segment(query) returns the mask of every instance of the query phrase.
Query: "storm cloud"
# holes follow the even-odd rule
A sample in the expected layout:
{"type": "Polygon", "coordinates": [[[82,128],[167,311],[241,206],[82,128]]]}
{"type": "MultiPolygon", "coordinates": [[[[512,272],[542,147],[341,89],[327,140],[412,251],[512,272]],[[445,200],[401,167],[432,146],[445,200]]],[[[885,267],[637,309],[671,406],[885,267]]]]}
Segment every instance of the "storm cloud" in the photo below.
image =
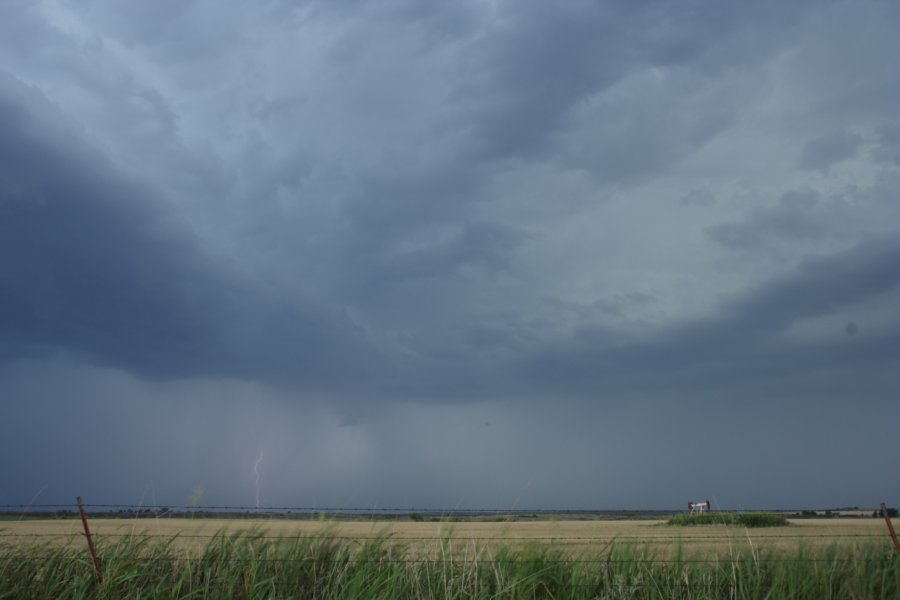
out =
{"type": "Polygon", "coordinates": [[[88,145],[74,127],[65,127],[61,113],[39,94],[5,75],[0,110],[4,135],[0,144],[1,180],[5,182],[0,229],[0,254],[3,258],[0,309],[7,357],[60,350],[85,355],[85,359],[148,376],[169,377],[232,375],[312,378],[323,357],[338,350],[349,363],[355,353],[365,351],[364,339],[355,344],[353,325],[326,310],[304,312],[302,304],[268,297],[231,273],[226,263],[208,256],[191,230],[179,219],[176,208],[151,184],[129,175],[88,145]]]}
{"type": "Polygon", "coordinates": [[[731,505],[871,505],[896,492],[865,458],[898,450],[889,428],[900,355],[900,220],[897,104],[900,76],[883,65],[900,50],[893,26],[900,16],[896,3],[802,2],[721,3],[605,2],[271,2],[259,7],[235,2],[13,2],[0,7],[0,396],[4,415],[2,451],[25,457],[4,472],[0,503],[88,495],[104,501],[135,501],[151,490],[161,502],[180,502],[194,485],[203,485],[214,503],[242,503],[250,497],[252,459],[264,448],[267,504],[673,507],[687,494],[716,495],[731,505]],[[58,452],[84,428],[93,433],[83,450],[105,475],[90,475],[58,452]],[[678,458],[680,449],[722,447],[702,474],[678,458]]]}

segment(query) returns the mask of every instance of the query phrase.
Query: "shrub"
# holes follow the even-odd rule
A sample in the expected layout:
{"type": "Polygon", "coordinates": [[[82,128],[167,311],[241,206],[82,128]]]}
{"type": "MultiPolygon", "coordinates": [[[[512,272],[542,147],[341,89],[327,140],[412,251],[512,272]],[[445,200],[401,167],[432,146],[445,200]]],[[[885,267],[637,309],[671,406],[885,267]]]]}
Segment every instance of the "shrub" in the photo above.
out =
{"type": "Polygon", "coordinates": [[[748,512],[739,515],[737,520],[739,524],[748,527],[761,527],[782,526],[789,525],[785,515],[767,512],[748,512]]]}
{"type": "Polygon", "coordinates": [[[758,527],[781,526],[789,524],[784,515],[766,512],[749,512],[738,515],[730,512],[707,512],[699,514],[678,514],[669,519],[668,524],[680,526],[707,525],[739,525],[747,527],[758,527]]]}

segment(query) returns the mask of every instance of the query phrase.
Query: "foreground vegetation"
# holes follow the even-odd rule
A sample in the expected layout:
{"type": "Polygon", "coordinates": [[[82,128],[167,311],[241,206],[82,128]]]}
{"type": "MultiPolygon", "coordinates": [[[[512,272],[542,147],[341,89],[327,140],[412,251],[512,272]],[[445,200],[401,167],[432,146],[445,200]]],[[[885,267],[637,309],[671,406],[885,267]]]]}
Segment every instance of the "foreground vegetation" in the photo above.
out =
{"type": "Polygon", "coordinates": [[[669,525],[683,526],[706,525],[737,525],[745,527],[762,527],[785,526],[789,524],[784,515],[770,512],[748,512],[739,514],[728,512],[706,512],[699,514],[681,514],[671,517],[668,522],[669,525]]]}
{"type": "Polygon", "coordinates": [[[808,550],[800,547],[789,552],[744,552],[725,557],[673,554],[660,555],[639,546],[607,546],[600,552],[574,556],[550,545],[460,554],[451,548],[454,540],[447,538],[435,556],[421,557],[383,539],[357,543],[326,537],[271,539],[256,533],[219,535],[200,549],[186,550],[175,537],[163,539],[138,535],[99,541],[103,580],[99,584],[83,543],[0,547],[0,598],[563,598],[900,598],[900,558],[883,545],[808,550]]]}

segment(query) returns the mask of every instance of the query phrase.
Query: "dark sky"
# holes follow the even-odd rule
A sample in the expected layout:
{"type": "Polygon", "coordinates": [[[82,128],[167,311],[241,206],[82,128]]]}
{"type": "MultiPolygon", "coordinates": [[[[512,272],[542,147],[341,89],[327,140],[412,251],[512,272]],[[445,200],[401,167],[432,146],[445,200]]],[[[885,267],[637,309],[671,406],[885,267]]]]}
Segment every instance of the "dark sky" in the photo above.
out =
{"type": "Polygon", "coordinates": [[[0,4],[0,410],[0,504],[27,502],[184,503],[200,487],[206,504],[468,508],[667,508],[706,498],[727,507],[837,507],[900,501],[900,479],[893,464],[900,448],[900,74],[900,4],[893,1],[440,1],[6,0],[0,4]]]}

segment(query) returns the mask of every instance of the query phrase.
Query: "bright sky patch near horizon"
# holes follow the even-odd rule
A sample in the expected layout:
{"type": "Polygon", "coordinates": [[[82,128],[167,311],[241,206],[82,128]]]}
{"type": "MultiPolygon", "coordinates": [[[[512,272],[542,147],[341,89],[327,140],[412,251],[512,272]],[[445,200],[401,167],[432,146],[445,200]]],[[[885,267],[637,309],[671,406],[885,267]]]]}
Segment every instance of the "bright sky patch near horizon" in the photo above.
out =
{"type": "Polygon", "coordinates": [[[873,506],[900,496],[889,460],[896,455],[900,348],[900,83],[900,5],[891,1],[742,2],[270,1],[5,0],[0,6],[0,399],[1,503],[72,501],[178,504],[199,488],[208,504],[440,508],[668,508],[707,497],[729,507],[873,506]]]}

